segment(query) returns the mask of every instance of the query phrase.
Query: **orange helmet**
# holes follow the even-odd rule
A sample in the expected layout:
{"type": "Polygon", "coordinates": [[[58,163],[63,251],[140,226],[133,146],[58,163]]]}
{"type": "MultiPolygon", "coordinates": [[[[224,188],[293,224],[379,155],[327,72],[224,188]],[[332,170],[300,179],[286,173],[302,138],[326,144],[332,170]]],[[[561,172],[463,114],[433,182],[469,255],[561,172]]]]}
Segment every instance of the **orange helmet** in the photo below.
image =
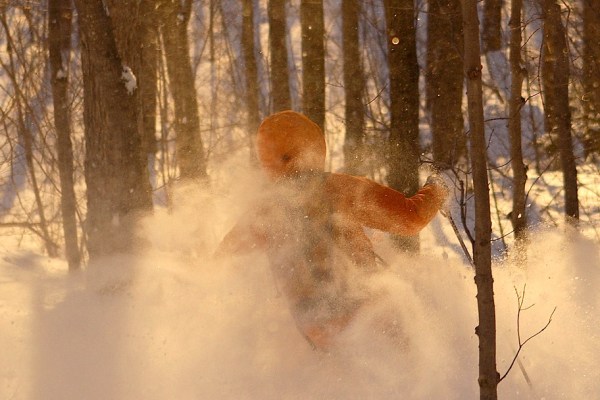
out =
{"type": "Polygon", "coordinates": [[[324,136],[319,126],[303,115],[292,111],[282,111],[267,117],[259,127],[256,141],[256,145],[259,161],[269,176],[275,179],[283,177],[294,176],[304,172],[319,172],[324,170],[326,151],[326,145],[324,136]]]}

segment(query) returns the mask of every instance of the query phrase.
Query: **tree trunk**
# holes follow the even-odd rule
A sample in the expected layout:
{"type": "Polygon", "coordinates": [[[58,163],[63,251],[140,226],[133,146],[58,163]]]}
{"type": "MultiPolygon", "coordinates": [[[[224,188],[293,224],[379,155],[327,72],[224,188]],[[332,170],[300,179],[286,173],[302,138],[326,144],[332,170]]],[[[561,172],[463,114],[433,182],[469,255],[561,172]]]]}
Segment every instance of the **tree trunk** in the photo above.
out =
{"type": "Polygon", "coordinates": [[[302,48],[302,63],[303,67],[302,82],[302,104],[303,112],[324,131],[325,119],[325,70],[324,47],[324,27],[323,4],[323,0],[301,0],[300,10],[301,18],[302,48]]]}
{"type": "Polygon", "coordinates": [[[191,12],[191,0],[185,0],[182,6],[179,0],[160,0],[161,14],[161,30],[171,94],[174,102],[175,116],[174,124],[177,137],[177,156],[181,179],[201,179],[207,177],[206,163],[202,141],[200,134],[200,120],[198,111],[197,96],[189,51],[187,27],[191,12]]]}
{"type": "Polygon", "coordinates": [[[291,109],[291,102],[288,67],[288,51],[286,41],[286,34],[287,30],[286,19],[285,0],[268,0],[269,38],[269,43],[271,74],[271,85],[272,111],[277,112],[291,109]]]}
{"type": "MultiPolygon", "coordinates": [[[[388,168],[388,185],[409,197],[418,191],[419,185],[418,173],[420,149],[418,139],[419,92],[418,88],[419,72],[417,63],[414,9],[413,0],[385,0],[385,9],[387,28],[389,76],[390,88],[390,105],[391,119],[389,143],[390,148],[388,168]]],[[[418,236],[403,239],[398,243],[401,249],[413,252],[418,251],[419,245],[418,236]]]]}
{"type": "Polygon", "coordinates": [[[480,400],[497,400],[497,386],[499,378],[496,367],[496,325],[492,270],[491,265],[491,225],[489,191],[487,173],[486,142],[485,138],[482,93],[482,72],[479,35],[479,24],[476,0],[465,0],[463,4],[464,48],[465,76],[467,84],[468,112],[471,141],[471,159],[475,197],[475,239],[473,247],[475,270],[475,281],[477,288],[477,297],[479,324],[476,330],[479,340],[479,374],[480,400]]]}
{"type": "Polygon", "coordinates": [[[258,77],[257,66],[255,54],[254,31],[254,17],[253,0],[243,0],[242,25],[242,45],[244,58],[246,77],[246,96],[247,118],[247,125],[249,141],[251,152],[251,159],[254,159],[253,145],[255,132],[256,134],[260,122],[259,109],[259,100],[258,77]]]}
{"type": "Polygon", "coordinates": [[[431,129],[433,140],[433,159],[442,168],[447,168],[453,166],[462,157],[466,156],[466,138],[464,134],[464,123],[462,111],[462,102],[464,82],[463,72],[464,66],[461,51],[463,44],[462,13],[460,0],[430,0],[429,4],[428,21],[427,61],[426,82],[427,105],[431,116],[431,129]]]}
{"type": "Polygon", "coordinates": [[[583,86],[584,90],[583,101],[586,133],[585,131],[584,148],[587,156],[594,156],[600,161],[600,0],[583,0],[583,86]]]}
{"type": "Polygon", "coordinates": [[[364,85],[364,79],[360,49],[359,32],[359,24],[360,2],[356,0],[343,0],[342,5],[343,57],[343,74],[345,97],[345,117],[346,127],[344,147],[344,163],[346,172],[355,175],[361,175],[360,171],[363,160],[364,114],[362,96],[364,85]]]}
{"type": "Polygon", "coordinates": [[[72,16],[73,12],[71,0],[48,0],[48,44],[54,112],[54,117],[57,139],[56,145],[61,193],[61,206],[63,230],[65,241],[65,253],[70,271],[79,270],[81,262],[78,240],[76,210],[77,204],[74,189],[74,179],[73,154],[71,138],[70,113],[68,94],[69,61],[71,50],[72,16]]]}
{"type": "Polygon", "coordinates": [[[484,8],[483,15],[482,45],[484,53],[491,51],[496,51],[502,49],[502,28],[501,30],[502,22],[502,0],[484,0],[483,3],[484,8]]]}
{"type": "Polygon", "coordinates": [[[151,210],[152,205],[147,171],[138,128],[137,109],[137,92],[130,71],[124,69],[118,52],[109,17],[101,0],[76,0],[80,32],[84,93],[84,119],[86,146],[85,175],[87,187],[87,199],[88,209],[86,225],[90,258],[121,251],[132,250],[136,244],[135,223],[139,214],[151,210]]]}
{"type": "Polygon", "coordinates": [[[137,79],[137,87],[138,126],[142,140],[145,155],[153,155],[157,151],[156,136],[157,79],[158,57],[158,19],[154,0],[106,0],[113,25],[113,29],[118,51],[124,65],[130,67],[137,79]]]}
{"type": "Polygon", "coordinates": [[[527,180],[526,168],[523,162],[521,122],[521,109],[524,103],[521,93],[525,70],[521,65],[521,44],[522,38],[521,15],[523,0],[512,0],[511,5],[510,30],[511,34],[510,45],[511,87],[511,96],[509,106],[509,130],[511,149],[511,164],[513,172],[513,206],[511,220],[516,241],[516,251],[524,257],[526,249],[524,247],[527,222],[525,185],[527,180]]]}
{"type": "Polygon", "coordinates": [[[544,0],[544,41],[542,55],[542,71],[543,93],[545,112],[545,129],[548,134],[555,136],[560,157],[563,175],[565,198],[565,211],[567,222],[576,224],[579,218],[579,213],[577,187],[577,174],[571,132],[571,115],[569,107],[569,59],[566,41],[566,33],[562,23],[560,6],[553,0],[544,0]]]}

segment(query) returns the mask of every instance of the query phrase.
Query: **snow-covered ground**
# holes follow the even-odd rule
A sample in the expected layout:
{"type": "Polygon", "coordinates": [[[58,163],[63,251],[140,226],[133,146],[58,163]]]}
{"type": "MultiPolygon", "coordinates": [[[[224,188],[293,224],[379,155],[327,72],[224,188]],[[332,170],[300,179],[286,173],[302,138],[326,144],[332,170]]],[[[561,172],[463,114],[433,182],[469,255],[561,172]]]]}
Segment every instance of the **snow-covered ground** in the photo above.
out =
{"type": "MultiPolygon", "coordinates": [[[[381,233],[372,233],[379,253],[391,264],[390,269],[369,279],[373,292],[384,293],[375,307],[364,313],[340,339],[337,347],[329,355],[313,351],[296,330],[283,298],[278,294],[264,256],[259,254],[227,260],[215,260],[211,255],[220,237],[242,211],[251,182],[234,192],[205,195],[187,191],[172,214],[159,210],[145,222],[143,230],[152,247],[142,254],[116,255],[89,266],[84,273],[69,276],[65,262],[44,257],[33,239],[5,236],[0,243],[0,399],[477,399],[477,372],[476,302],[473,272],[461,256],[459,245],[445,218],[438,216],[422,234],[422,256],[413,258],[396,254],[381,233]],[[400,347],[388,341],[374,321],[381,317],[397,321],[406,341],[400,347]]],[[[600,393],[597,367],[600,362],[599,310],[600,302],[600,246],[594,238],[566,231],[561,227],[540,227],[533,233],[527,266],[521,269],[501,260],[494,266],[498,327],[498,370],[503,375],[517,350],[517,296],[526,284],[524,307],[520,317],[522,342],[544,326],[556,306],[549,328],[526,344],[514,368],[498,388],[502,399],[593,399],[600,393]]]]}

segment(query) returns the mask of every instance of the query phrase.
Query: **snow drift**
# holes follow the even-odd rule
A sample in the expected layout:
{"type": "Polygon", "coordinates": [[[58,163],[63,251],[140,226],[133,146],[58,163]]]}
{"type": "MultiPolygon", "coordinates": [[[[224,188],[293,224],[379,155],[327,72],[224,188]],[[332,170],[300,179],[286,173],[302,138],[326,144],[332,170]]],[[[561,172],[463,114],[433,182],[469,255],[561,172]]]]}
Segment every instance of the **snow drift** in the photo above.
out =
{"type": "MultiPolygon", "coordinates": [[[[8,239],[1,244],[0,279],[0,399],[258,399],[460,399],[477,398],[477,338],[474,332],[477,320],[473,271],[464,263],[446,221],[439,217],[422,233],[423,255],[418,257],[399,256],[377,232],[373,234],[379,251],[390,264],[389,270],[373,276],[367,284],[380,299],[351,325],[330,354],[315,352],[298,333],[283,298],[276,290],[265,256],[259,253],[218,261],[211,256],[221,236],[244,209],[239,200],[253,197],[246,187],[228,197],[186,191],[178,194],[183,204],[169,214],[160,210],[145,222],[143,232],[151,246],[144,254],[116,255],[89,266],[83,274],[67,275],[65,262],[51,260],[8,239]],[[402,343],[389,341],[381,321],[392,321],[403,337],[402,343]]],[[[552,229],[534,233],[526,269],[498,261],[494,268],[498,321],[498,370],[503,375],[518,348],[516,319],[517,295],[526,283],[525,306],[535,305],[521,312],[521,341],[545,326],[554,307],[558,307],[547,329],[524,346],[519,361],[499,387],[500,398],[594,398],[600,390],[596,367],[600,362],[600,341],[598,325],[600,246],[575,234],[552,229]]]]}

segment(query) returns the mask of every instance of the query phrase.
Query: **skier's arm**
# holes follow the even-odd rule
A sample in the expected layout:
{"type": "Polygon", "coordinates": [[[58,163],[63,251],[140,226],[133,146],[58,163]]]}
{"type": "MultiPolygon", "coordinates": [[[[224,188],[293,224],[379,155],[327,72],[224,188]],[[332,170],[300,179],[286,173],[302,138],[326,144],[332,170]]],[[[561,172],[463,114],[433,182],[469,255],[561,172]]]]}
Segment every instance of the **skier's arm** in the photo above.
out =
{"type": "Polygon", "coordinates": [[[327,187],[339,210],[360,223],[371,228],[406,236],[415,235],[433,219],[439,209],[442,208],[448,196],[447,188],[435,182],[427,184],[411,197],[407,197],[397,191],[367,179],[343,174],[330,174],[327,187]]]}
{"type": "Polygon", "coordinates": [[[218,257],[229,255],[239,255],[248,253],[254,250],[259,250],[264,248],[266,244],[266,239],[264,234],[257,226],[246,220],[241,220],[225,235],[218,247],[214,255],[218,257]]]}

